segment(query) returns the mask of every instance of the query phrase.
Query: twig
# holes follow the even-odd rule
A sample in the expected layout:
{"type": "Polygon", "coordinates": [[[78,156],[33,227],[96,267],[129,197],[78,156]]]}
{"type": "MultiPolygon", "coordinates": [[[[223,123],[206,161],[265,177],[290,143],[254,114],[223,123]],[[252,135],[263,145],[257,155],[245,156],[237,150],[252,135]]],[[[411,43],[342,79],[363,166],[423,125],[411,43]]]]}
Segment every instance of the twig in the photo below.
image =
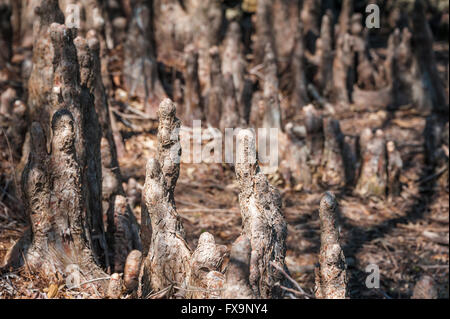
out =
{"type": "Polygon", "coordinates": [[[106,277],[104,277],[92,279],[84,282],[76,286],[74,286],[67,289],[70,290],[74,289],[79,288],[84,285],[87,284],[98,281],[103,280],[109,280],[110,278],[110,276],[106,277]]]}
{"type": "Polygon", "coordinates": [[[417,184],[421,183],[425,183],[430,181],[441,176],[444,172],[448,170],[448,166],[445,166],[445,167],[441,169],[437,172],[436,173],[422,178],[416,181],[417,184]]]}
{"type": "Polygon", "coordinates": [[[141,115],[132,114],[128,114],[121,112],[116,108],[113,107],[111,108],[113,112],[123,118],[139,120],[147,120],[151,119],[149,117],[145,117],[141,115]]]}
{"type": "Polygon", "coordinates": [[[193,187],[200,188],[216,188],[220,190],[225,190],[225,187],[215,183],[207,183],[201,184],[189,181],[185,181],[181,180],[177,183],[180,184],[182,184],[193,187]]]}
{"type": "Polygon", "coordinates": [[[449,245],[449,238],[447,233],[447,237],[439,235],[439,234],[433,232],[427,231],[423,231],[421,235],[425,238],[433,242],[438,244],[449,245]]]}
{"type": "Polygon", "coordinates": [[[153,293],[150,292],[146,297],[146,299],[162,299],[173,287],[173,285],[171,285],[157,292],[153,293]]]}
{"type": "Polygon", "coordinates": [[[278,285],[281,289],[294,294],[298,296],[302,296],[301,297],[305,296],[305,294],[293,289],[280,285],[278,285]]]}
{"type": "Polygon", "coordinates": [[[312,298],[312,296],[305,292],[295,280],[285,272],[286,271],[272,261],[271,260],[270,264],[284,275],[295,287],[298,291],[307,297],[312,298]]]}
{"type": "Polygon", "coordinates": [[[20,233],[23,233],[23,231],[9,227],[5,226],[1,226],[0,224],[0,229],[8,230],[13,231],[20,233]]]}
{"type": "Polygon", "coordinates": [[[440,269],[449,268],[449,265],[417,265],[420,267],[424,269],[440,269]]]}
{"type": "Polygon", "coordinates": [[[179,208],[178,213],[190,213],[195,212],[214,213],[224,213],[232,211],[237,211],[237,209],[235,208],[224,209],[214,208],[210,208],[204,207],[206,208],[202,208],[198,207],[200,208],[194,208],[190,209],[188,208],[184,209],[180,209],[179,208]]]}
{"type": "Polygon", "coordinates": [[[127,105],[126,109],[135,114],[139,116],[143,119],[150,120],[154,120],[156,119],[152,118],[146,114],[136,109],[129,105],[127,105]]]}
{"type": "Polygon", "coordinates": [[[224,291],[225,289],[226,288],[209,289],[205,289],[198,287],[189,286],[188,288],[184,288],[176,286],[174,286],[174,288],[185,291],[189,291],[193,292],[198,291],[207,293],[219,291],[224,291]]]}
{"type": "Polygon", "coordinates": [[[23,259],[26,266],[27,272],[28,270],[28,275],[31,276],[33,274],[29,266],[26,258],[22,250],[21,249],[21,254],[23,259]]]}

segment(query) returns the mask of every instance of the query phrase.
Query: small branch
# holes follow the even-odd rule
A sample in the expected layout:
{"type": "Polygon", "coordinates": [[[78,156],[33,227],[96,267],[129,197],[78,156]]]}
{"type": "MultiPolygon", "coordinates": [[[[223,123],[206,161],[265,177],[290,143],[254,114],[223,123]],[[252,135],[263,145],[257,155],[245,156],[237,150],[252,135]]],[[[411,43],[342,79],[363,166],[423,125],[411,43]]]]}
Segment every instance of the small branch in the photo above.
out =
{"type": "Polygon", "coordinates": [[[108,277],[95,278],[84,282],[76,286],[68,288],[68,290],[76,289],[81,287],[86,284],[92,283],[98,281],[105,280],[109,280],[110,278],[110,276],[106,276],[108,277]]]}
{"type": "Polygon", "coordinates": [[[446,166],[444,167],[434,174],[427,176],[417,180],[416,183],[418,184],[423,183],[421,184],[428,182],[441,176],[444,172],[448,170],[448,166],[446,166]]]}
{"type": "MultiPolygon", "coordinates": [[[[312,296],[305,292],[295,280],[284,271],[286,270],[283,269],[275,263],[271,261],[270,263],[273,267],[279,271],[291,282],[292,282],[295,287],[299,291],[296,291],[296,293],[300,293],[303,295],[309,297],[307,298],[312,298],[312,296]]],[[[281,284],[280,287],[282,287],[281,284]]]]}

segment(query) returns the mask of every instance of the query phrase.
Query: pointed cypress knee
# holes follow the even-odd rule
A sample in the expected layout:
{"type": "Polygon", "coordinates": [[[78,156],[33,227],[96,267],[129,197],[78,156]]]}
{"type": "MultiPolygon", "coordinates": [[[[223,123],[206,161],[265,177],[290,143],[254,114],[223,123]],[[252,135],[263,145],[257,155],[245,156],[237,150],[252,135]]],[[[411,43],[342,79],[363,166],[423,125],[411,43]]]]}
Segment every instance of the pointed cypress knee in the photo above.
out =
{"type": "Polygon", "coordinates": [[[326,192],[323,196],[320,202],[319,214],[321,227],[321,244],[319,258],[319,263],[315,271],[315,294],[317,299],[345,299],[348,295],[347,286],[348,280],[346,271],[347,267],[344,255],[340,244],[336,213],[338,204],[334,194],[330,192],[326,192]]]}
{"type": "Polygon", "coordinates": [[[249,283],[254,295],[260,298],[281,298],[282,293],[277,284],[285,280],[284,276],[274,267],[269,266],[272,262],[283,268],[287,269],[285,264],[287,226],[281,208],[281,198],[278,190],[269,184],[266,176],[262,173],[256,160],[256,152],[255,137],[251,130],[240,130],[238,137],[238,143],[235,170],[240,190],[239,201],[243,223],[243,234],[250,239],[251,247],[251,254],[249,283]]]}

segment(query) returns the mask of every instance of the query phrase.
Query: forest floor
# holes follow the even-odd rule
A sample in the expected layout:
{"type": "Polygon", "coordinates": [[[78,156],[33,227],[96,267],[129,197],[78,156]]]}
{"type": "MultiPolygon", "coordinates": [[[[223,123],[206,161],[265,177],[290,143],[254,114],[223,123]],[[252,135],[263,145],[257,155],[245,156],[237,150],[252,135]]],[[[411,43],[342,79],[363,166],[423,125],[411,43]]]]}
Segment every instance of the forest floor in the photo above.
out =
{"type": "MultiPolygon", "coordinates": [[[[394,140],[401,153],[404,164],[401,180],[403,187],[400,196],[389,200],[359,198],[352,193],[352,189],[335,189],[339,202],[340,208],[341,242],[348,265],[350,298],[410,298],[415,284],[423,274],[430,275],[437,282],[440,298],[449,298],[449,244],[432,241],[427,234],[432,233],[448,239],[449,225],[449,193],[437,185],[434,173],[425,163],[423,133],[427,117],[408,109],[393,111],[381,110],[377,111],[355,110],[337,115],[344,135],[356,136],[366,127],[383,129],[388,140],[394,140]],[[371,264],[378,265],[380,273],[380,289],[366,288],[366,267],[371,264]]],[[[200,234],[205,231],[212,233],[218,243],[229,246],[241,233],[241,219],[238,200],[238,188],[233,171],[229,166],[216,164],[182,164],[175,194],[176,205],[183,222],[190,247],[195,247],[200,234]]],[[[277,186],[282,195],[284,212],[288,225],[287,255],[286,262],[292,276],[306,292],[312,293],[314,286],[314,267],[317,262],[320,245],[320,227],[318,213],[318,205],[323,191],[307,192],[298,187],[294,189],[286,186],[278,174],[268,176],[272,183],[277,186]]],[[[125,154],[119,158],[121,170],[125,181],[133,177],[142,188],[144,181],[146,160],[156,153],[156,123],[143,119],[133,119],[128,126],[118,121],[124,140],[125,154]],[[145,127],[136,131],[136,127],[145,127]]],[[[62,280],[49,279],[29,271],[25,265],[22,269],[2,275],[0,281],[0,298],[62,298],[95,297],[84,291],[65,289],[62,280]],[[55,284],[59,289],[52,288],[55,284]]],[[[10,194],[0,189],[0,263],[14,242],[19,239],[27,227],[24,221],[1,201],[10,194]]],[[[442,58],[439,68],[448,67],[448,43],[437,45],[437,56],[442,58]]],[[[140,220],[140,202],[133,208],[136,215],[140,220]]]]}

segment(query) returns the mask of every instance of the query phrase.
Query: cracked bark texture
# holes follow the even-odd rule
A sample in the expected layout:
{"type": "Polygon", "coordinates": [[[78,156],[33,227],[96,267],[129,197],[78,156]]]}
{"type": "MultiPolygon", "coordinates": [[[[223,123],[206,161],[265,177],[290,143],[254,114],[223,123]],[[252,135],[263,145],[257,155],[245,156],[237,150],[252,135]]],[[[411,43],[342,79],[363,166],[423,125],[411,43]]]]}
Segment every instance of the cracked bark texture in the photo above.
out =
{"type": "Polygon", "coordinates": [[[239,185],[239,201],[242,218],[243,228],[242,235],[247,236],[250,241],[251,247],[250,268],[249,283],[254,295],[263,298],[280,298],[282,294],[281,289],[276,285],[284,280],[283,275],[270,264],[275,263],[280,267],[286,269],[285,263],[287,227],[281,208],[281,198],[277,189],[270,185],[266,177],[260,170],[256,160],[256,149],[255,138],[251,130],[241,130],[238,136],[237,156],[235,167],[236,175],[239,185]]]}
{"type": "Polygon", "coordinates": [[[230,258],[225,275],[225,281],[221,298],[227,299],[252,299],[255,297],[250,285],[249,279],[250,277],[251,247],[251,243],[247,236],[242,235],[233,243],[230,254],[230,258]]]}
{"type": "Polygon", "coordinates": [[[60,10],[56,0],[42,2],[42,6],[37,6],[36,10],[37,16],[37,25],[33,33],[34,42],[33,47],[33,64],[32,69],[28,83],[28,100],[27,102],[31,119],[40,122],[48,138],[50,120],[52,113],[52,92],[54,85],[55,71],[53,66],[53,62],[60,63],[61,59],[69,59],[77,56],[76,55],[73,45],[65,45],[70,54],[69,57],[62,57],[58,56],[51,39],[50,32],[51,34],[50,26],[53,22],[63,24],[64,22],[64,15],[60,10]]]}
{"type": "MultiPolygon", "coordinates": [[[[89,51],[92,58],[91,63],[81,70],[81,74],[86,73],[85,77],[89,78],[88,89],[94,101],[95,108],[93,116],[97,116],[100,124],[100,131],[93,142],[100,141],[95,148],[100,154],[96,155],[101,157],[101,166],[102,184],[100,187],[100,195],[102,198],[102,207],[103,215],[107,221],[107,239],[109,250],[109,258],[111,261],[111,268],[116,272],[122,272],[124,267],[125,261],[129,252],[134,249],[141,249],[138,223],[127,202],[122,185],[122,177],[117,157],[117,151],[111,126],[109,107],[107,98],[101,75],[100,44],[96,32],[92,30],[88,32],[88,37],[84,46],[89,51]]],[[[90,134],[91,138],[95,134],[90,134]]],[[[77,51],[81,52],[81,48],[77,51]]]]}
{"type": "Polygon", "coordinates": [[[75,124],[75,147],[82,172],[83,183],[87,183],[83,190],[83,197],[86,202],[84,206],[86,227],[88,231],[88,238],[92,243],[95,255],[102,260],[102,263],[108,263],[106,252],[107,248],[103,226],[100,196],[101,179],[100,158],[98,150],[100,129],[94,106],[94,99],[89,89],[91,78],[89,69],[92,64],[92,57],[82,38],[74,39],[74,30],[57,23],[53,23],[54,20],[63,20],[63,16],[56,1],[46,1],[37,10],[39,17],[39,28],[37,29],[35,47],[33,51],[33,69],[29,81],[28,105],[30,112],[30,120],[40,122],[48,141],[50,138],[50,120],[55,111],[62,108],[67,108],[72,114],[75,124]],[[79,52],[77,50],[76,44],[78,44],[79,52]]]}
{"type": "Polygon", "coordinates": [[[31,118],[40,122],[44,130],[48,129],[48,119],[58,108],[68,108],[72,113],[77,124],[76,147],[79,161],[82,168],[83,183],[87,185],[83,190],[86,203],[86,224],[95,254],[105,266],[122,272],[127,254],[133,249],[140,249],[137,221],[125,201],[120,171],[118,167],[117,154],[111,127],[108,103],[103,83],[101,58],[102,38],[96,30],[92,29],[87,32],[87,39],[79,37],[73,40],[74,31],[62,25],[54,24],[50,25],[55,16],[60,19],[62,14],[56,2],[44,2],[45,8],[36,10],[41,13],[40,27],[37,32],[33,69],[29,82],[29,102],[31,118]],[[103,215],[106,215],[108,235],[107,239],[104,232],[103,215]],[[50,53],[52,57],[50,64],[47,57],[50,53]],[[104,206],[102,209],[102,197],[104,206]]]}
{"type": "Polygon", "coordinates": [[[187,293],[187,297],[190,298],[200,299],[209,298],[215,299],[220,298],[220,292],[224,284],[225,276],[220,272],[223,260],[228,248],[223,245],[217,245],[212,234],[205,232],[200,235],[197,247],[191,256],[190,267],[191,270],[189,282],[189,288],[194,290],[187,293]],[[194,291],[199,288],[204,290],[202,291],[194,291]]]}
{"type": "MultiPolygon", "coordinates": [[[[26,207],[30,217],[32,233],[32,240],[28,247],[24,247],[23,255],[26,259],[27,265],[33,269],[39,270],[49,275],[59,272],[68,276],[68,266],[78,265],[83,281],[107,276],[97,263],[86,232],[84,208],[82,172],[75,145],[77,131],[75,127],[77,123],[69,110],[62,109],[54,113],[52,120],[51,154],[47,152],[45,135],[40,123],[34,122],[31,126],[31,149],[28,162],[22,175],[22,186],[26,207]]],[[[107,282],[101,281],[93,285],[100,289],[106,287],[107,282]]]]}
{"type": "Polygon", "coordinates": [[[82,130],[84,139],[84,147],[85,157],[87,165],[83,177],[83,185],[87,187],[86,195],[88,203],[88,211],[92,219],[91,226],[87,226],[92,233],[92,239],[99,243],[100,247],[95,251],[102,251],[105,264],[109,266],[108,248],[104,237],[104,233],[102,211],[101,195],[102,189],[102,174],[100,149],[101,129],[95,107],[95,103],[93,83],[95,80],[95,74],[92,68],[94,60],[92,53],[85,38],[77,37],[73,41],[76,48],[78,65],[79,65],[80,87],[79,100],[81,111],[82,130]],[[98,234],[93,232],[99,231],[98,234]]]}
{"type": "Polygon", "coordinates": [[[219,296],[217,291],[222,285],[222,276],[219,272],[226,249],[222,246],[216,245],[211,234],[205,233],[200,237],[198,247],[193,253],[185,240],[184,229],[176,210],[173,194],[178,177],[181,152],[179,137],[180,122],[175,116],[176,109],[174,103],[167,98],[160,105],[158,113],[159,117],[158,140],[158,156],[148,161],[146,169],[146,181],[144,186],[143,199],[144,208],[142,212],[141,223],[141,236],[144,248],[144,258],[139,277],[138,296],[146,298],[151,291],[156,292],[169,287],[174,287],[180,290],[179,295],[189,298],[205,297],[212,298],[219,296]],[[214,289],[213,292],[201,293],[206,289],[214,289]]]}
{"type": "Polygon", "coordinates": [[[343,251],[340,245],[339,235],[339,231],[337,223],[337,208],[338,204],[334,194],[330,192],[326,192],[323,196],[320,202],[319,214],[321,227],[321,243],[319,257],[319,263],[316,268],[315,273],[316,278],[315,281],[316,285],[315,290],[316,299],[346,299],[348,296],[347,286],[348,280],[346,271],[347,267],[343,251]]]}

